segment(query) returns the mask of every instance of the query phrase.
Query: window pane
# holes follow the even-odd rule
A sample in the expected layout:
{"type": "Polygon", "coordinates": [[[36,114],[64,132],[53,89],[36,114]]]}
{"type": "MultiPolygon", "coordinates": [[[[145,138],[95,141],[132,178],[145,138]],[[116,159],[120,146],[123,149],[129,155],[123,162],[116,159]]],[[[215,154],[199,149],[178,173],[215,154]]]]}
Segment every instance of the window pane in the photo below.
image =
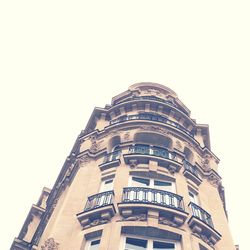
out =
{"type": "Polygon", "coordinates": [[[101,191],[103,192],[112,190],[113,188],[113,179],[109,179],[111,180],[106,180],[103,185],[103,187],[101,191]]]}
{"type": "Polygon", "coordinates": [[[198,202],[197,195],[193,194],[195,193],[189,192],[189,195],[190,201],[198,205],[198,202]]]}
{"type": "Polygon", "coordinates": [[[172,184],[171,182],[167,182],[155,180],[154,183],[154,187],[158,189],[160,189],[166,191],[172,191],[172,184]]]}
{"type": "Polygon", "coordinates": [[[150,182],[150,181],[151,180],[137,177],[132,177],[132,186],[137,187],[145,187],[149,186],[150,182]]]}
{"type": "Polygon", "coordinates": [[[100,240],[95,240],[93,241],[92,241],[90,245],[89,250],[98,250],[100,245],[100,240]]]}
{"type": "Polygon", "coordinates": [[[154,241],[153,244],[153,250],[159,250],[157,249],[166,250],[173,250],[175,249],[175,245],[172,243],[167,243],[154,241]]]}
{"type": "Polygon", "coordinates": [[[133,238],[126,238],[126,243],[125,250],[142,250],[147,248],[147,241],[145,240],[133,238]]]}

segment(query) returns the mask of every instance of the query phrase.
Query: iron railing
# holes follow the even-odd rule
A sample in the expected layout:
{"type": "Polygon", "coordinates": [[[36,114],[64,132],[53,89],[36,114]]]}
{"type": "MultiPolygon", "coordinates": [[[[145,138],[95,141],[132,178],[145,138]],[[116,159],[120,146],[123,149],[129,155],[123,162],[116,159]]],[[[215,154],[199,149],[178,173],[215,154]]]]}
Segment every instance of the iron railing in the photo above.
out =
{"type": "Polygon", "coordinates": [[[84,209],[84,212],[101,207],[103,207],[109,205],[113,203],[113,198],[114,194],[113,190],[109,191],[108,191],[96,194],[89,197],[88,198],[87,202],[84,209]]]}
{"type": "Polygon", "coordinates": [[[199,206],[196,204],[192,202],[191,201],[189,205],[191,208],[193,216],[199,219],[208,225],[213,228],[214,227],[213,224],[212,220],[211,215],[199,206]]]}
{"type": "MultiPolygon", "coordinates": [[[[157,101],[163,103],[165,103],[169,105],[179,109],[179,106],[177,105],[173,102],[169,100],[167,100],[154,96],[135,96],[129,99],[126,99],[121,101],[115,102],[115,104],[119,104],[125,102],[125,101],[136,100],[150,100],[157,101]]],[[[187,114],[187,111],[183,110],[184,109],[180,109],[186,114],[187,114]]]]}
{"type": "Polygon", "coordinates": [[[184,211],[183,198],[177,194],[162,190],[140,187],[127,187],[123,189],[123,203],[142,203],[158,205],[160,206],[173,208],[179,210],[184,211]]]}
{"type": "Polygon", "coordinates": [[[110,121],[110,125],[132,120],[146,120],[163,123],[172,126],[181,130],[192,137],[194,137],[194,133],[190,132],[185,128],[179,124],[173,121],[159,115],[156,115],[145,113],[141,114],[129,115],[122,116],[116,119],[110,121]]]}
{"type": "Polygon", "coordinates": [[[166,103],[172,106],[177,107],[178,107],[177,105],[172,102],[168,100],[163,99],[155,96],[140,96],[136,97],[136,96],[131,99],[136,100],[152,100],[164,103],[166,103]]]}
{"type": "Polygon", "coordinates": [[[194,175],[199,178],[199,175],[196,167],[194,166],[189,162],[185,160],[184,159],[183,163],[185,170],[186,170],[190,172],[194,175]]]}
{"type": "Polygon", "coordinates": [[[134,145],[129,148],[129,154],[139,154],[150,155],[159,157],[173,160],[176,158],[176,154],[172,152],[171,152],[166,149],[160,147],[145,145],[134,145]]]}
{"type": "Polygon", "coordinates": [[[106,155],[105,155],[103,164],[104,163],[105,163],[120,159],[121,152],[120,150],[116,150],[116,151],[110,153],[106,155]]]}

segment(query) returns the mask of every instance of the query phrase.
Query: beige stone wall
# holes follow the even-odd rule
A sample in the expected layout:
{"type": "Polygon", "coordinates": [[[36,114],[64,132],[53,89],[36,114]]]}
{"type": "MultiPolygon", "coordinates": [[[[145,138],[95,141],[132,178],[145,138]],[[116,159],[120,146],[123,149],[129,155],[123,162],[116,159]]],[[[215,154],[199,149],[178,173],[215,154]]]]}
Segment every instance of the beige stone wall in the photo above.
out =
{"type": "MultiPolygon", "coordinates": [[[[112,125],[111,129],[108,122],[104,117],[110,116],[114,119],[120,116],[115,113],[115,107],[111,113],[108,109],[106,114],[96,118],[96,132],[84,138],[79,151],[89,156],[90,161],[81,164],[71,184],[65,189],[57,203],[54,211],[46,227],[37,249],[41,247],[48,238],[54,238],[59,244],[60,250],[77,249],[85,249],[86,240],[85,236],[102,229],[101,250],[117,250],[121,241],[121,230],[125,227],[147,227],[158,228],[165,232],[171,232],[181,237],[180,244],[180,249],[184,250],[199,249],[199,243],[211,250],[212,248],[200,238],[194,235],[187,222],[188,222],[192,215],[189,205],[190,200],[188,192],[189,188],[198,192],[199,205],[210,214],[211,214],[215,229],[222,235],[221,239],[215,244],[214,249],[221,250],[231,250],[235,249],[229,230],[227,221],[220,196],[218,190],[220,183],[220,177],[211,177],[212,170],[217,171],[218,159],[209,151],[204,151],[204,144],[203,137],[200,133],[195,136],[196,141],[176,129],[163,124],[146,121],[132,121],[121,124],[112,125]],[[159,224],[158,218],[160,210],[157,207],[149,208],[145,204],[148,213],[148,217],[146,221],[124,221],[118,210],[118,204],[122,202],[122,198],[123,188],[128,186],[128,178],[135,173],[139,172],[146,176],[153,174],[174,180],[177,194],[183,197],[185,210],[188,214],[187,218],[184,224],[178,227],[167,225],[159,224]],[[125,163],[123,155],[128,153],[129,146],[133,144],[135,133],[147,132],[153,134],[159,134],[163,137],[169,138],[173,141],[171,150],[179,153],[178,160],[181,167],[179,171],[173,173],[170,170],[159,165],[156,160],[150,160],[148,164],[139,164],[138,166],[132,167],[125,163]],[[102,179],[115,174],[114,183],[114,191],[115,195],[114,202],[116,213],[109,222],[99,225],[83,229],[77,218],[77,214],[82,213],[89,196],[99,193],[102,179]],[[104,155],[98,153],[110,150],[111,139],[116,136],[120,137],[122,153],[119,166],[112,167],[108,169],[101,171],[99,165],[103,163],[104,155]],[[192,180],[186,178],[183,174],[184,169],[182,162],[185,148],[188,148],[192,154],[192,164],[197,166],[202,181],[200,185],[195,184],[192,180]]],[[[171,112],[170,118],[174,121],[184,123],[189,117],[179,112],[178,116],[183,116],[178,118],[175,112],[171,112]]],[[[133,106],[132,110],[127,112],[125,107],[121,104],[119,108],[120,115],[127,114],[138,114],[137,105],[133,106]]],[[[153,108],[153,105],[146,105],[144,111],[151,112],[153,108]]],[[[159,106],[159,114],[167,116],[159,106]]],[[[155,86],[150,86],[151,89],[155,86]]]]}

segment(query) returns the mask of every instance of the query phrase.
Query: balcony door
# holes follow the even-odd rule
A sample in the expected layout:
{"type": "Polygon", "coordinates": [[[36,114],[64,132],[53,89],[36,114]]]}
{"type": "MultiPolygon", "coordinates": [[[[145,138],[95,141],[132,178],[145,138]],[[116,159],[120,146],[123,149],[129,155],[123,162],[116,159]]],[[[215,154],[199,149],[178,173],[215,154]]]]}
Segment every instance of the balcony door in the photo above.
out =
{"type": "Polygon", "coordinates": [[[135,237],[126,237],[123,245],[126,245],[121,249],[126,250],[177,250],[177,244],[172,242],[162,241],[158,240],[134,238],[135,237]]]}
{"type": "Polygon", "coordinates": [[[173,182],[159,180],[151,178],[133,177],[132,176],[130,185],[131,187],[135,187],[135,191],[131,191],[129,199],[137,200],[139,202],[147,202],[151,203],[164,204],[168,205],[172,204],[177,207],[177,201],[175,197],[171,197],[171,193],[175,193],[175,189],[174,184],[173,182]],[[166,193],[164,192],[160,192],[162,191],[166,191],[166,193]]]}

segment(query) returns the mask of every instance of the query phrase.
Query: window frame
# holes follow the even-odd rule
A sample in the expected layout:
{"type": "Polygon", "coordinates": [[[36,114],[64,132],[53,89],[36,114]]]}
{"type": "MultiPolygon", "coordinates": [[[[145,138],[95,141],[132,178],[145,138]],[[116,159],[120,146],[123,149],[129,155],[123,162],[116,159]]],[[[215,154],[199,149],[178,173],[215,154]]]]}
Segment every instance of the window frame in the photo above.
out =
{"type": "Polygon", "coordinates": [[[133,177],[135,178],[139,178],[149,180],[149,186],[145,187],[146,188],[150,188],[159,190],[166,191],[173,193],[176,193],[176,186],[174,181],[164,180],[158,178],[146,177],[142,176],[130,175],[128,182],[128,187],[135,187],[137,186],[133,186],[133,177]],[[156,188],[160,186],[155,186],[154,182],[156,181],[168,183],[172,183],[171,184],[170,190],[166,190],[158,188],[156,188]]]}
{"type": "Polygon", "coordinates": [[[188,194],[190,202],[191,202],[199,206],[200,206],[200,204],[198,192],[191,190],[193,189],[188,188],[188,194]],[[193,198],[191,198],[192,196],[190,195],[193,195],[193,198]]]}
{"type": "Polygon", "coordinates": [[[110,191],[112,191],[114,188],[114,177],[109,178],[104,180],[102,180],[100,187],[99,193],[110,191]],[[106,189],[105,191],[105,182],[109,182],[107,181],[112,181],[112,184],[111,189],[106,189]]]}
{"type": "Polygon", "coordinates": [[[131,238],[145,240],[148,242],[146,250],[153,250],[153,242],[156,241],[154,242],[170,243],[175,245],[175,246],[174,250],[181,250],[181,244],[180,242],[168,239],[162,239],[158,238],[146,237],[134,235],[126,234],[127,235],[122,235],[121,238],[119,249],[120,250],[125,250],[126,244],[126,238],[131,238]]]}
{"type": "Polygon", "coordinates": [[[95,241],[99,240],[100,242],[99,243],[99,247],[100,249],[101,241],[101,237],[96,237],[98,238],[94,238],[87,240],[84,250],[91,250],[91,244],[94,240],[95,241]]]}

